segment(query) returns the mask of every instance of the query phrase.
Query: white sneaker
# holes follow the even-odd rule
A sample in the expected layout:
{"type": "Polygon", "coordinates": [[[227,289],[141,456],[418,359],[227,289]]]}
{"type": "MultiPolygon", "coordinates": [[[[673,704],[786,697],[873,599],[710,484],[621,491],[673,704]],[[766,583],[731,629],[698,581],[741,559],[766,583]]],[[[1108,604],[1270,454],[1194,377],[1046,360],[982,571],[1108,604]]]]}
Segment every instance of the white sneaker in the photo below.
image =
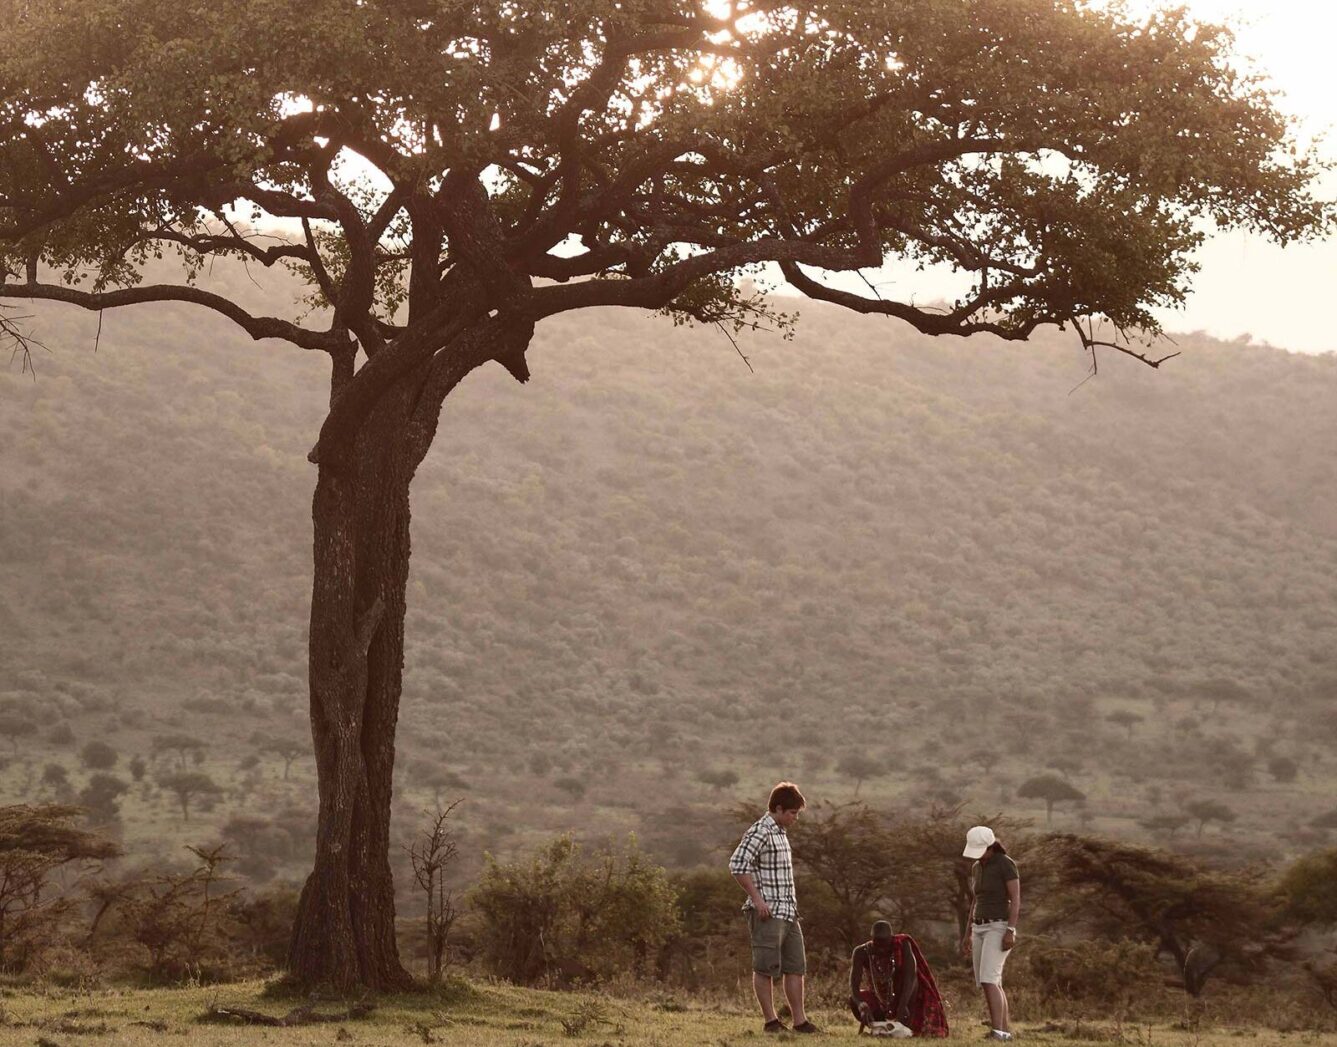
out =
{"type": "Polygon", "coordinates": [[[984,1039],[990,1041],[1000,1041],[1004,1042],[1013,1040],[1013,1035],[1009,1032],[996,1029],[991,1029],[984,1039]]]}
{"type": "Polygon", "coordinates": [[[893,1020],[890,1024],[890,1029],[887,1035],[896,1038],[909,1038],[913,1037],[913,1031],[907,1026],[897,1020],[893,1020]]]}

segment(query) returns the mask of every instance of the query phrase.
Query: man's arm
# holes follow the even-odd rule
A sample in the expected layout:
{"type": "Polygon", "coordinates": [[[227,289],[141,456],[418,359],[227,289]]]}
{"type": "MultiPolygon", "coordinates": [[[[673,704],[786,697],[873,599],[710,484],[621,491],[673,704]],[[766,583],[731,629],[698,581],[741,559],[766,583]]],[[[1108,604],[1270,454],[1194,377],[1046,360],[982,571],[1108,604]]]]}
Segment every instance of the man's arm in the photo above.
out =
{"type": "Polygon", "coordinates": [[[729,860],[729,871],[747,894],[759,917],[764,920],[771,918],[771,913],[755,882],[752,871],[756,864],[764,841],[760,833],[749,830],[742,838],[729,860]]]}
{"type": "Polygon", "coordinates": [[[850,978],[850,994],[849,1001],[852,1012],[862,1025],[867,1024],[871,1016],[865,1013],[866,1005],[861,1001],[859,996],[863,980],[863,970],[866,959],[864,946],[854,948],[851,959],[850,978]]]}
{"type": "Polygon", "coordinates": [[[740,884],[751,900],[754,908],[761,919],[766,920],[771,918],[771,913],[767,904],[756,885],[751,873],[734,873],[733,877],[740,884]]]}
{"type": "Polygon", "coordinates": [[[1006,882],[1009,904],[1009,912],[1007,924],[1007,929],[1001,944],[1004,951],[1012,949],[1016,942],[1016,933],[1021,907],[1021,887],[1019,878],[1015,878],[1006,882]]]}
{"type": "Polygon", "coordinates": [[[918,988],[917,963],[913,951],[908,944],[901,949],[902,974],[900,988],[896,1001],[896,1018],[901,1024],[909,1026],[910,1022],[909,1008],[918,988]]]}

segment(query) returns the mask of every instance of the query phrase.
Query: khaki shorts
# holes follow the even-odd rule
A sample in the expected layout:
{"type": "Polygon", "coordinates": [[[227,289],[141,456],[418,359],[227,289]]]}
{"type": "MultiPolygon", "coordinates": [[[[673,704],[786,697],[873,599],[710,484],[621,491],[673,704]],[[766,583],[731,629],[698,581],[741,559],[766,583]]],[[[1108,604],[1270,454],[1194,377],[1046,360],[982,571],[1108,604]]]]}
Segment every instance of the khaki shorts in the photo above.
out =
{"type": "Polygon", "coordinates": [[[972,956],[975,980],[977,985],[991,984],[1001,986],[1004,966],[1010,951],[1002,949],[1002,941],[1008,926],[1006,919],[972,925],[972,956]]]}
{"type": "Polygon", "coordinates": [[[753,967],[754,972],[773,977],[783,975],[802,975],[806,973],[806,958],[803,934],[799,922],[773,918],[761,920],[754,911],[749,909],[746,914],[751,940],[753,967]]]}

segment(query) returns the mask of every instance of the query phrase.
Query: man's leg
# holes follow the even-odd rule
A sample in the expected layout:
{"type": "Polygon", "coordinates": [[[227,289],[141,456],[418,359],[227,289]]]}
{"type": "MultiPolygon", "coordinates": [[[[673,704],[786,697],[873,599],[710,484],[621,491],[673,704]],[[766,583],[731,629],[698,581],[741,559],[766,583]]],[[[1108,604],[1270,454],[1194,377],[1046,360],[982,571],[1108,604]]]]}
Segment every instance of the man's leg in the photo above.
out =
{"type": "Polygon", "coordinates": [[[772,978],[766,974],[753,972],[753,983],[754,991],[761,1008],[764,1020],[768,1023],[777,1019],[774,1003],[772,978]]]}
{"type": "Polygon", "coordinates": [[[1000,985],[990,984],[984,984],[982,988],[990,1016],[991,1028],[1010,1033],[1008,1018],[1006,998],[1000,985]]]}
{"type": "Polygon", "coordinates": [[[805,1024],[807,1020],[804,1008],[805,976],[801,974],[784,974],[783,979],[784,993],[790,1009],[794,1026],[805,1024]]]}

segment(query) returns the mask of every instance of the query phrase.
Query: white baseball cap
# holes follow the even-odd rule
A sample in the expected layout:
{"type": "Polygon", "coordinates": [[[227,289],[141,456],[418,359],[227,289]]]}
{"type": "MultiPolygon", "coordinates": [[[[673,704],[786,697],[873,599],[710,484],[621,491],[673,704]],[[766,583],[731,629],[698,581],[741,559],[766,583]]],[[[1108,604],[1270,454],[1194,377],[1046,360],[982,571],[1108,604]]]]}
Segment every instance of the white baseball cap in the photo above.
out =
{"type": "Polygon", "coordinates": [[[986,826],[974,826],[968,830],[965,848],[963,852],[964,857],[974,859],[980,858],[990,846],[996,842],[996,838],[992,829],[986,826]]]}

